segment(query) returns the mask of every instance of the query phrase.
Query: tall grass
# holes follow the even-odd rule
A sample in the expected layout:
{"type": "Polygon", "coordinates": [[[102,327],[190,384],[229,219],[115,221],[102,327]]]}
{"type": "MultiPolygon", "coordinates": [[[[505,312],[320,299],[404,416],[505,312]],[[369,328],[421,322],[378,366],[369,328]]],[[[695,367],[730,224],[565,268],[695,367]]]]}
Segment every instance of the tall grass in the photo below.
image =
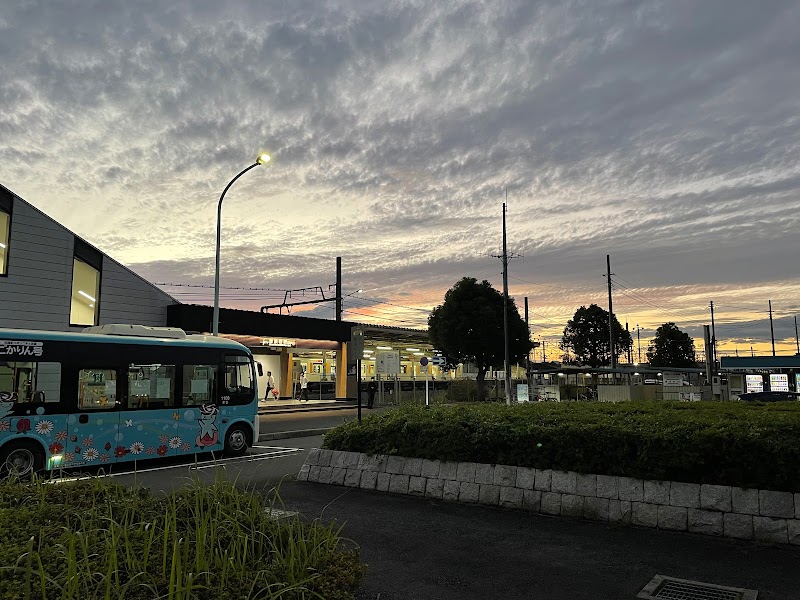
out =
{"type": "Polygon", "coordinates": [[[194,482],[167,497],[155,497],[140,489],[131,489],[96,479],[53,486],[39,479],[28,483],[8,481],[0,484],[0,599],[49,600],[186,600],[350,598],[363,572],[355,551],[345,549],[339,527],[303,522],[300,518],[274,519],[269,512],[281,500],[275,491],[267,498],[237,489],[233,484],[219,480],[210,486],[194,482]]]}

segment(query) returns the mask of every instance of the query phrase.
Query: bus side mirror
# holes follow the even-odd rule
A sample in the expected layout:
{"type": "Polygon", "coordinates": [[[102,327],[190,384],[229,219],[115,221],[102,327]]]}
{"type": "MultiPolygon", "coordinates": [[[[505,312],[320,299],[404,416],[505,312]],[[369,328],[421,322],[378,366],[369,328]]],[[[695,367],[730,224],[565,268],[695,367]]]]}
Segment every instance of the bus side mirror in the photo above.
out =
{"type": "Polygon", "coordinates": [[[264,376],[262,364],[260,362],[256,362],[258,376],[264,376]]]}

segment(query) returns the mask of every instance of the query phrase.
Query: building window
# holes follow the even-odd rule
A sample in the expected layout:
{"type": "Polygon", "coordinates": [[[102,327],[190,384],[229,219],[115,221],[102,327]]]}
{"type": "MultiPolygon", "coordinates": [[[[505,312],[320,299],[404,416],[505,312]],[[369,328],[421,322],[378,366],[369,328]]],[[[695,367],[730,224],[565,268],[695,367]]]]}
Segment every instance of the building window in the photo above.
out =
{"type": "Polygon", "coordinates": [[[77,258],[74,257],[73,270],[70,325],[78,325],[91,326],[97,324],[97,307],[99,296],[100,272],[93,267],[77,258]]]}
{"type": "Polygon", "coordinates": [[[78,237],[74,237],[74,252],[70,324],[77,326],[90,326],[97,325],[98,321],[103,255],[96,249],[78,237]]]}
{"type": "Polygon", "coordinates": [[[0,189],[0,276],[8,274],[8,258],[10,239],[12,199],[10,195],[3,194],[0,189]]]}

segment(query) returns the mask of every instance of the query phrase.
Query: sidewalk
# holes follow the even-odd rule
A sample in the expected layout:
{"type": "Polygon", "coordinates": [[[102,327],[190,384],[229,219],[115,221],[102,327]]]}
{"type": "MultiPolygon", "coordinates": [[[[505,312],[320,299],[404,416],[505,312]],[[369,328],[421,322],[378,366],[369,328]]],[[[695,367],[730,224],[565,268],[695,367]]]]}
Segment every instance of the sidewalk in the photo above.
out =
{"type": "Polygon", "coordinates": [[[356,407],[356,401],[351,399],[334,400],[330,399],[311,399],[304,401],[288,398],[287,399],[267,400],[259,399],[258,408],[259,414],[264,414],[286,412],[293,412],[323,410],[337,410],[348,409],[356,407]]]}
{"type": "Polygon", "coordinates": [[[752,542],[631,527],[616,527],[606,524],[475,505],[462,505],[433,500],[315,483],[287,482],[279,490],[286,509],[298,511],[309,521],[320,517],[325,524],[333,520],[344,526],[342,534],[360,546],[362,560],[369,566],[357,600],[467,600],[471,599],[580,600],[632,600],[656,574],[714,584],[758,590],[758,600],[796,600],[800,595],[800,547],[763,545],[752,542]]]}

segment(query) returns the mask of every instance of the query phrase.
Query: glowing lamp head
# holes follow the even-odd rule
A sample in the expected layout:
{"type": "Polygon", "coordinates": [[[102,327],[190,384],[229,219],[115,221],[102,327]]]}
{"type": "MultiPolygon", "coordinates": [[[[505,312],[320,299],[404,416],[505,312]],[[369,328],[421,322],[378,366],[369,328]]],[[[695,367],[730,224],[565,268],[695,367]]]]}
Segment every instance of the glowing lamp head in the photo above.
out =
{"type": "Polygon", "coordinates": [[[261,165],[265,164],[271,161],[271,156],[267,153],[262,153],[258,155],[257,160],[257,164],[261,165]]]}

